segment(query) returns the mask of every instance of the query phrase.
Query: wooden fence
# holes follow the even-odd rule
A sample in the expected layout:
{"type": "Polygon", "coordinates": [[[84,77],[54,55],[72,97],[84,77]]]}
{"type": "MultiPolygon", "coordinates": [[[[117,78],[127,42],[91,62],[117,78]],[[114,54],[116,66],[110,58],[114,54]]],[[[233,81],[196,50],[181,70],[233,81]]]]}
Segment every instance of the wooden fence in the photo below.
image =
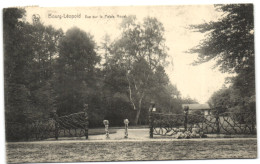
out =
{"type": "Polygon", "coordinates": [[[7,141],[22,141],[37,140],[41,140],[49,138],[53,138],[57,139],[60,137],[81,137],[85,136],[86,139],[88,139],[88,127],[89,123],[88,118],[87,107],[86,107],[83,112],[76,113],[59,117],[55,112],[53,118],[42,120],[30,121],[23,123],[10,122],[6,122],[6,137],[7,141]]]}
{"type": "Polygon", "coordinates": [[[191,132],[193,128],[197,128],[205,134],[256,134],[256,129],[255,127],[256,123],[256,115],[252,113],[246,112],[229,112],[218,114],[220,113],[215,112],[215,114],[209,115],[187,114],[189,113],[177,114],[168,114],[158,113],[150,111],[149,114],[149,119],[150,137],[153,138],[153,135],[171,136],[176,134],[177,132],[184,131],[189,131],[191,132]]]}

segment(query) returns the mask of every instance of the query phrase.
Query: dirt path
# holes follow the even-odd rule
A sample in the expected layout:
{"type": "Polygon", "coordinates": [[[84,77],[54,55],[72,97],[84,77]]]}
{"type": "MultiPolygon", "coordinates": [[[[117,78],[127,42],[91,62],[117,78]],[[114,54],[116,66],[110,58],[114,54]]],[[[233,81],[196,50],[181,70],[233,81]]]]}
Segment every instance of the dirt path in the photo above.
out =
{"type": "MultiPolygon", "coordinates": [[[[149,129],[128,129],[128,139],[146,140],[149,139],[149,129]]],[[[118,129],[116,133],[110,134],[109,136],[111,140],[121,140],[126,138],[124,138],[125,134],[125,130],[123,129],[118,129]]],[[[106,138],[105,134],[103,135],[93,135],[89,136],[89,139],[92,140],[106,140],[106,138]]]]}
{"type": "Polygon", "coordinates": [[[37,144],[54,143],[69,143],[98,142],[142,142],[146,141],[149,142],[172,141],[176,142],[180,141],[180,142],[189,140],[192,141],[202,141],[200,142],[215,140],[215,141],[219,141],[244,140],[256,140],[256,138],[255,137],[249,138],[211,138],[213,137],[207,138],[202,138],[182,139],[177,139],[173,137],[166,137],[158,136],[154,135],[154,138],[149,138],[149,129],[128,129],[128,138],[124,138],[125,129],[117,129],[117,132],[109,135],[109,139],[106,138],[105,134],[101,135],[90,135],[88,140],[85,139],[85,137],[77,138],[79,137],[60,137],[57,141],[53,138],[52,138],[45,140],[40,141],[22,142],[10,142],[6,144],[24,144],[33,143],[37,144]]]}

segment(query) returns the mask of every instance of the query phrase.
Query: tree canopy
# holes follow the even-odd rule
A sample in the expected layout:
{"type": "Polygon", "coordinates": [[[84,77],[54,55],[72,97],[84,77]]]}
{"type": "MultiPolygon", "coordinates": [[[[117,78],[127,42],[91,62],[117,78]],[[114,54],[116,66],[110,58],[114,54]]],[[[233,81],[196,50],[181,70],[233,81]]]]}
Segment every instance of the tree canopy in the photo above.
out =
{"type": "Polygon", "coordinates": [[[112,41],[108,36],[105,36],[102,46],[98,47],[92,35],[79,28],[75,27],[68,30],[64,33],[61,29],[56,29],[51,26],[47,26],[40,20],[29,23],[24,19],[26,10],[15,8],[4,9],[4,49],[5,107],[6,118],[7,122],[16,122],[23,124],[33,121],[48,118],[53,116],[53,111],[57,111],[58,116],[61,116],[82,111],[85,103],[89,105],[89,113],[90,127],[95,126],[103,126],[102,120],[108,119],[111,126],[119,126],[123,125],[123,119],[128,118],[132,124],[147,124],[148,114],[148,109],[152,99],[156,102],[157,111],[171,113],[181,113],[181,103],[191,101],[182,99],[179,91],[176,86],[171,84],[165,70],[167,54],[167,47],[165,46],[164,29],[163,25],[155,18],[147,17],[141,22],[137,22],[136,18],[132,16],[122,20],[121,28],[121,36],[112,41]]]}
{"type": "Polygon", "coordinates": [[[191,28],[197,31],[202,33],[206,33],[206,39],[201,42],[198,46],[190,50],[191,53],[198,53],[198,60],[195,64],[203,63],[215,59],[216,61],[216,65],[221,67],[219,68],[224,72],[234,72],[238,73],[245,68],[250,67],[254,64],[254,27],[253,4],[231,4],[229,5],[217,5],[215,6],[218,11],[223,12],[223,17],[218,20],[218,21],[206,23],[198,25],[192,25],[191,28]]]}
{"type": "Polygon", "coordinates": [[[52,88],[50,83],[53,75],[53,68],[54,58],[57,54],[57,49],[58,41],[64,33],[60,30],[57,30],[50,26],[45,26],[39,22],[36,24],[32,24],[22,21],[22,19],[25,15],[25,10],[16,8],[10,8],[8,9],[4,9],[4,60],[5,82],[5,87],[6,119],[9,121],[14,121],[23,122],[29,115],[31,118],[40,117],[48,117],[50,109],[53,105],[54,97],[52,88]]]}
{"type": "Polygon", "coordinates": [[[58,109],[59,113],[64,115],[72,112],[77,112],[82,111],[84,104],[87,104],[90,98],[90,95],[94,92],[95,88],[95,83],[93,83],[96,64],[100,61],[100,59],[95,50],[96,46],[94,40],[93,42],[92,36],[77,28],[73,28],[68,30],[63,38],[61,38],[59,45],[59,58],[57,59],[56,72],[56,79],[57,81],[55,85],[57,93],[57,98],[59,102],[58,109]]]}
{"type": "MultiPolygon", "coordinates": [[[[128,96],[133,109],[137,111],[135,120],[135,124],[137,124],[141,110],[144,99],[153,82],[156,78],[155,75],[159,68],[163,71],[165,63],[165,59],[167,56],[167,47],[165,46],[164,31],[163,25],[155,18],[148,17],[144,19],[142,23],[136,21],[136,18],[133,16],[129,16],[122,22],[121,26],[122,32],[121,37],[112,44],[112,48],[110,50],[110,58],[111,64],[118,65],[118,69],[120,69],[125,72],[125,77],[128,83],[128,96]]],[[[168,81],[163,83],[168,83],[168,81]]]]}
{"type": "MultiPolygon", "coordinates": [[[[229,107],[245,108],[245,106],[240,106],[229,99],[223,99],[227,94],[234,97],[238,96],[243,104],[249,104],[247,103],[255,98],[255,63],[254,40],[254,25],[253,4],[228,4],[226,5],[215,5],[217,10],[222,13],[222,17],[217,21],[196,25],[192,25],[191,28],[198,32],[205,33],[207,37],[200,44],[189,51],[189,52],[198,54],[198,60],[193,64],[200,64],[211,60],[215,60],[217,65],[222,72],[234,73],[235,75],[230,81],[230,89],[226,89],[216,92],[212,97],[210,101],[216,102],[212,104],[223,106],[223,104],[228,104],[229,107]],[[221,98],[223,101],[220,105],[219,102],[221,98]]],[[[251,104],[251,108],[255,108],[251,104]]]]}

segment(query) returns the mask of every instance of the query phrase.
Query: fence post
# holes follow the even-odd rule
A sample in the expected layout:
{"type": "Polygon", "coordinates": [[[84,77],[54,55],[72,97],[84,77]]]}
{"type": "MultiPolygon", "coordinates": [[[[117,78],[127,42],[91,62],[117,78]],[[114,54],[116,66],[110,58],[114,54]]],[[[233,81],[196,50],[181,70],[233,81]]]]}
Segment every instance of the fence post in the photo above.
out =
{"type": "Polygon", "coordinates": [[[184,127],[185,131],[187,131],[188,117],[189,106],[185,106],[184,109],[184,115],[185,113],[184,122],[184,127]]]}
{"type": "Polygon", "coordinates": [[[55,139],[58,140],[59,131],[59,127],[58,118],[59,120],[56,109],[54,112],[55,128],[55,139]]]}
{"type": "Polygon", "coordinates": [[[108,130],[109,126],[109,121],[107,120],[103,120],[103,123],[105,126],[106,139],[107,139],[111,138],[109,136],[109,128],[108,130]]]}
{"type": "Polygon", "coordinates": [[[155,103],[152,101],[151,101],[149,109],[149,126],[150,132],[149,130],[150,138],[153,138],[153,130],[154,128],[153,125],[154,127],[153,122],[154,122],[153,109],[155,107],[155,103]]]}
{"type": "Polygon", "coordinates": [[[89,124],[88,115],[88,104],[84,104],[84,115],[85,123],[84,127],[85,135],[86,139],[88,139],[88,128],[89,124]]]}
{"type": "Polygon", "coordinates": [[[219,119],[219,109],[217,107],[216,114],[216,122],[217,130],[217,134],[221,133],[220,132],[219,119]]]}
{"type": "Polygon", "coordinates": [[[125,134],[124,138],[128,138],[128,126],[129,122],[128,119],[124,119],[125,129],[125,134]]]}
{"type": "Polygon", "coordinates": [[[150,138],[153,138],[153,118],[152,113],[153,112],[149,111],[149,126],[150,132],[149,130],[150,138]]]}

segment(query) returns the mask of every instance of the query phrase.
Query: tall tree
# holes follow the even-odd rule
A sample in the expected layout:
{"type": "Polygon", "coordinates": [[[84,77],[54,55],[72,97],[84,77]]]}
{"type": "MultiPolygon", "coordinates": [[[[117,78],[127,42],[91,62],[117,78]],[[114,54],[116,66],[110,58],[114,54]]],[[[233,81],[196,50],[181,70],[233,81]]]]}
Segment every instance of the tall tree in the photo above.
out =
{"type": "Polygon", "coordinates": [[[25,10],[16,8],[4,9],[4,37],[5,83],[5,90],[6,112],[11,116],[6,118],[15,118],[11,121],[18,121],[30,113],[30,117],[42,117],[43,115],[48,116],[48,112],[52,107],[52,102],[55,96],[52,94],[53,88],[50,83],[53,73],[53,64],[57,55],[57,47],[59,39],[63,34],[61,30],[57,30],[50,26],[45,26],[38,21],[38,23],[30,24],[28,22],[22,21],[25,14],[25,10]],[[20,116],[13,117],[17,114],[20,116]]]}
{"type": "Polygon", "coordinates": [[[30,66],[33,57],[32,54],[32,49],[30,46],[30,40],[33,38],[25,32],[29,29],[27,25],[21,20],[25,14],[25,10],[16,8],[8,8],[3,10],[4,42],[4,65],[5,87],[5,99],[6,109],[5,107],[6,117],[7,121],[16,121],[23,122],[25,117],[25,110],[30,108],[30,101],[28,101],[29,94],[28,83],[30,79],[28,77],[30,66]]]}
{"type": "Polygon", "coordinates": [[[33,103],[35,109],[40,117],[48,117],[48,113],[54,109],[55,103],[54,78],[54,68],[56,60],[58,56],[58,44],[60,40],[63,36],[63,32],[61,29],[57,30],[50,26],[45,26],[39,21],[31,26],[31,30],[30,34],[33,36],[32,40],[33,44],[31,46],[33,49],[33,61],[31,66],[30,75],[31,75],[30,80],[29,89],[30,87],[30,98],[33,103]]]}
{"type": "Polygon", "coordinates": [[[210,61],[211,60],[216,60],[216,66],[219,66],[220,70],[224,72],[234,73],[237,75],[231,80],[233,89],[237,90],[239,95],[243,97],[245,101],[250,99],[251,100],[255,98],[255,69],[254,62],[255,58],[254,49],[254,27],[253,4],[229,4],[227,5],[216,5],[216,9],[221,12],[223,16],[218,21],[212,22],[196,25],[190,26],[194,29],[199,32],[206,33],[206,39],[201,42],[198,46],[190,50],[191,53],[198,53],[198,60],[193,64],[198,64],[210,61]]]}
{"type": "Polygon", "coordinates": [[[96,81],[94,75],[96,71],[95,68],[96,64],[100,61],[100,57],[97,54],[95,49],[96,45],[91,35],[75,27],[68,30],[65,35],[61,40],[59,46],[59,57],[57,60],[56,74],[57,78],[56,84],[57,94],[57,106],[59,114],[67,114],[80,111],[83,107],[84,103],[89,103],[91,99],[91,95],[95,94],[96,81]]]}
{"type": "Polygon", "coordinates": [[[151,18],[149,17],[144,19],[143,23],[137,23],[135,16],[129,16],[128,18],[124,19],[121,25],[122,33],[121,37],[115,42],[111,48],[112,60],[114,64],[119,65],[120,69],[124,70],[125,74],[128,84],[128,92],[129,100],[134,110],[136,110],[136,116],[134,122],[137,125],[138,121],[142,107],[143,100],[146,94],[149,89],[149,82],[153,79],[153,75],[157,67],[166,65],[165,59],[167,56],[167,47],[165,46],[164,31],[163,25],[155,18],[151,18]]]}
{"type": "Polygon", "coordinates": [[[216,5],[217,10],[223,13],[224,16],[215,22],[211,22],[198,25],[192,25],[191,28],[203,33],[207,33],[207,39],[203,40],[201,44],[194,48],[189,51],[192,53],[197,53],[199,59],[196,63],[200,64],[201,63],[207,62],[215,58],[217,61],[216,65],[220,66],[220,69],[224,72],[234,72],[238,73],[245,68],[252,66],[254,62],[254,27],[253,4],[233,4],[231,5],[216,5]]]}

